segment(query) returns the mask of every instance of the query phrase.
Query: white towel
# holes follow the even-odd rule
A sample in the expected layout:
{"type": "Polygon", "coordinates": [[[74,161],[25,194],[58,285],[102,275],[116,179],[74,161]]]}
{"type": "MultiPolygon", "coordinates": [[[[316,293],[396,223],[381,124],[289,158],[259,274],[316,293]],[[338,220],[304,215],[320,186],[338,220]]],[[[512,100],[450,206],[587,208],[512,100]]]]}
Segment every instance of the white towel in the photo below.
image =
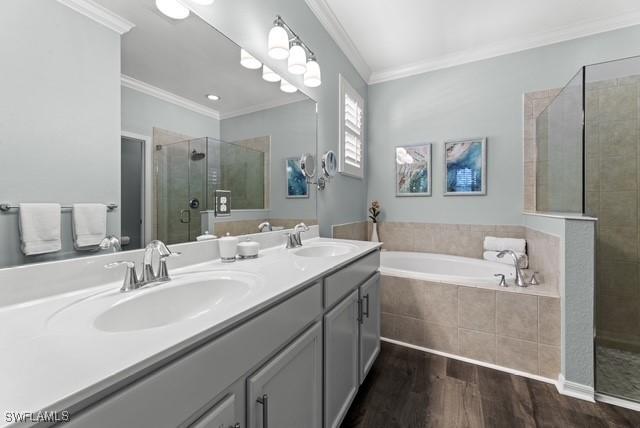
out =
{"type": "Polygon", "coordinates": [[[491,251],[495,251],[512,250],[518,253],[526,253],[526,240],[522,239],[510,238],[499,238],[490,236],[486,236],[484,240],[484,250],[491,251]]]}
{"type": "Polygon", "coordinates": [[[34,255],[55,252],[61,250],[61,208],[60,204],[52,203],[24,203],[19,205],[19,227],[21,239],[21,249],[25,255],[34,255]]]}
{"type": "MultiPolygon", "coordinates": [[[[483,258],[486,260],[510,265],[513,266],[513,259],[510,255],[506,255],[502,258],[497,258],[498,251],[485,251],[483,254],[483,258]]],[[[519,262],[519,266],[522,270],[528,268],[528,258],[526,254],[518,252],[516,252],[519,262]]]]}
{"type": "Polygon", "coordinates": [[[74,247],[81,250],[97,246],[106,236],[106,225],[107,217],[105,204],[99,204],[81,203],[72,205],[74,247]]]}

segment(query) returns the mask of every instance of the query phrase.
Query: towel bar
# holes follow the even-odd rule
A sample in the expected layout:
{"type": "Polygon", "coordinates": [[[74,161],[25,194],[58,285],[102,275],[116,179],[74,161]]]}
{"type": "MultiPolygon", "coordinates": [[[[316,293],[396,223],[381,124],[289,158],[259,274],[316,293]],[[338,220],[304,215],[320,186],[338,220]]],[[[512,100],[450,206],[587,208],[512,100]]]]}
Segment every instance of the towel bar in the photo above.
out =
{"type": "MultiPolygon", "coordinates": [[[[19,209],[19,205],[12,205],[8,203],[0,203],[0,212],[7,212],[11,210],[12,209],[19,209]]],[[[114,203],[111,203],[106,205],[108,211],[112,211],[117,208],[118,208],[118,205],[114,203]]],[[[61,209],[70,209],[73,207],[70,205],[63,205],[62,204],[61,209]]]]}

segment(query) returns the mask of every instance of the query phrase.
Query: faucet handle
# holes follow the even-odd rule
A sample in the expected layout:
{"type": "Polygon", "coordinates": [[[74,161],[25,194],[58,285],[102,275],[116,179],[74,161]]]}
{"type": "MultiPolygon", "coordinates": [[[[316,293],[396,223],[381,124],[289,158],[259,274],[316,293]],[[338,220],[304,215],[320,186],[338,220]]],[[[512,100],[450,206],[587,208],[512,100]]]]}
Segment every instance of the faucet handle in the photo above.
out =
{"type": "Polygon", "coordinates": [[[104,265],[105,268],[110,269],[123,265],[127,267],[125,274],[122,287],[120,291],[125,292],[133,290],[139,288],[140,284],[136,270],[136,266],[134,262],[131,261],[121,260],[104,265]]]}
{"type": "Polygon", "coordinates": [[[499,274],[494,274],[494,277],[500,277],[499,286],[504,287],[508,287],[507,283],[506,282],[505,275],[503,274],[497,273],[499,274]]]}
{"type": "Polygon", "coordinates": [[[532,272],[531,276],[529,279],[529,285],[539,285],[540,283],[536,275],[540,274],[538,273],[540,272],[535,271],[533,272],[532,272]]]}
{"type": "Polygon", "coordinates": [[[294,226],[294,231],[296,232],[305,231],[303,232],[309,231],[309,227],[303,222],[301,222],[294,226]]]}

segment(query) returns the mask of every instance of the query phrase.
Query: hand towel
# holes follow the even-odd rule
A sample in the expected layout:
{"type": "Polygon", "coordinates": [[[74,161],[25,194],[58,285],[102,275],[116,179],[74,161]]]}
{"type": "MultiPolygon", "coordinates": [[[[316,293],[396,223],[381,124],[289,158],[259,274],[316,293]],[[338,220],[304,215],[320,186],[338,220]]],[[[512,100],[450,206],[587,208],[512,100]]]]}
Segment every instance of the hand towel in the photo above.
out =
{"type": "Polygon", "coordinates": [[[81,203],[72,205],[72,216],[74,247],[79,250],[90,249],[98,245],[106,236],[106,226],[107,216],[106,205],[100,204],[81,203]]]}
{"type": "Polygon", "coordinates": [[[52,203],[24,203],[19,205],[19,227],[21,239],[21,249],[25,255],[34,255],[61,251],[61,208],[60,204],[52,203]]]}
{"type": "Polygon", "coordinates": [[[484,240],[484,249],[488,251],[495,251],[512,250],[518,253],[526,253],[526,240],[522,239],[510,238],[499,238],[490,236],[486,236],[484,240]]]}
{"type": "MultiPolygon", "coordinates": [[[[513,266],[513,259],[511,255],[506,255],[502,258],[497,258],[498,251],[485,251],[483,254],[483,258],[489,261],[496,262],[513,266]]],[[[528,269],[528,258],[526,254],[518,252],[516,252],[519,260],[519,267],[522,269],[528,269]]]]}

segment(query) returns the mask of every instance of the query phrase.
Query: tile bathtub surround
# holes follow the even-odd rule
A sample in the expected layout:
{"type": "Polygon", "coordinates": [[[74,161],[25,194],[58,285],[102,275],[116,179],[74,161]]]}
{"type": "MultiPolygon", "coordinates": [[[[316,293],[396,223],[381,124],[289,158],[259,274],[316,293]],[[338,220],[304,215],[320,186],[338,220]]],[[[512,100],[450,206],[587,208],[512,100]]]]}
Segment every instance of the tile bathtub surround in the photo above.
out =
{"type": "Polygon", "coordinates": [[[381,281],[382,335],[388,338],[427,348],[499,365],[554,379],[558,377],[560,370],[560,299],[555,297],[534,296],[515,292],[506,292],[402,278],[384,275],[381,281]]]}
{"type": "Polygon", "coordinates": [[[359,240],[367,241],[369,236],[368,227],[368,222],[363,221],[361,222],[356,222],[337,225],[332,225],[332,237],[336,239],[340,239],[359,240]]]}

